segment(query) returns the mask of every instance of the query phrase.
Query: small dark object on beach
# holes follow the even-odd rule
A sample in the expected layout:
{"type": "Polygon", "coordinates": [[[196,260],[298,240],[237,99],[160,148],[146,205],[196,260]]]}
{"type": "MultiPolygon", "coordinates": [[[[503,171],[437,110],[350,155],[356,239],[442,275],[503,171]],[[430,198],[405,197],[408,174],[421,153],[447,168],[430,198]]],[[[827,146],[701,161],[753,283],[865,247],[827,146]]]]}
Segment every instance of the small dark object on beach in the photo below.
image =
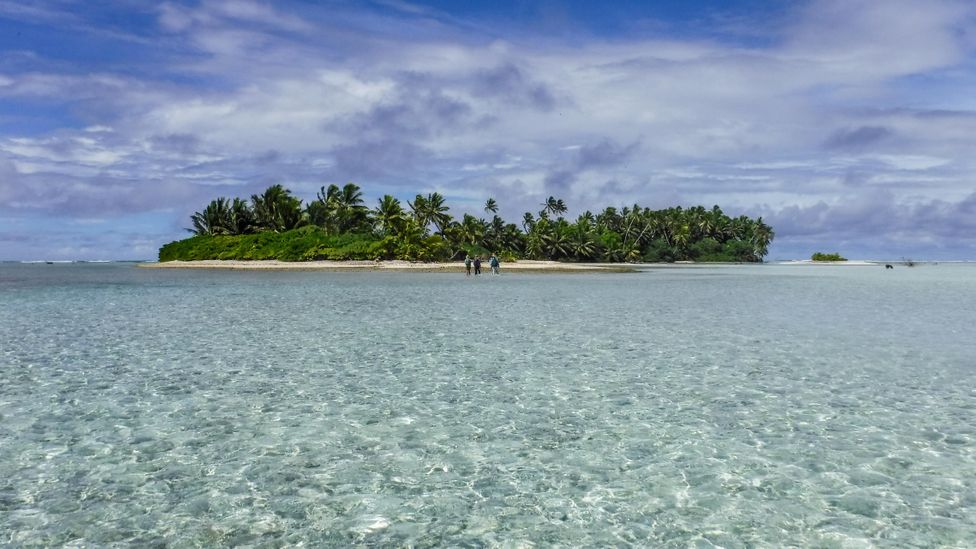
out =
{"type": "Polygon", "coordinates": [[[885,269],[892,269],[894,268],[893,265],[889,264],[886,264],[885,267],[885,269]]]}

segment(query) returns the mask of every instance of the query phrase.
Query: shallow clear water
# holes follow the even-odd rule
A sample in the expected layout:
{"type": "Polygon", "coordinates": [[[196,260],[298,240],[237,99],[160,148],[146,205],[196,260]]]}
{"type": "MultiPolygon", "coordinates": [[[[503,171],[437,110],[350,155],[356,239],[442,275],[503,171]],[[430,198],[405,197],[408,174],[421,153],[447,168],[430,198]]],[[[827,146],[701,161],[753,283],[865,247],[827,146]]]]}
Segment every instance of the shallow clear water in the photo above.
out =
{"type": "Polygon", "coordinates": [[[886,271],[878,267],[738,266],[659,269],[637,274],[464,276],[455,274],[157,271],[125,265],[0,265],[0,544],[310,545],[593,546],[976,546],[976,265],[930,265],[886,271]]]}

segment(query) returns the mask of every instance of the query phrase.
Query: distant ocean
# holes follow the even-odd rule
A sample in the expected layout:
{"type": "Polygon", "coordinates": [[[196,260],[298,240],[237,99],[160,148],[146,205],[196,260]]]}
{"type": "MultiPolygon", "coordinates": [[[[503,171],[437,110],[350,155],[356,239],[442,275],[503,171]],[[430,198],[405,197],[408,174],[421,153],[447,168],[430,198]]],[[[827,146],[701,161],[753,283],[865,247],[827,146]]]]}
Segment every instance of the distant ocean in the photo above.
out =
{"type": "Polygon", "coordinates": [[[976,264],[940,264],[906,268],[761,265],[672,267],[630,274],[502,275],[465,278],[462,274],[194,271],[142,269],[119,263],[32,264],[0,263],[0,545],[198,545],[551,546],[976,546],[976,264]]]}

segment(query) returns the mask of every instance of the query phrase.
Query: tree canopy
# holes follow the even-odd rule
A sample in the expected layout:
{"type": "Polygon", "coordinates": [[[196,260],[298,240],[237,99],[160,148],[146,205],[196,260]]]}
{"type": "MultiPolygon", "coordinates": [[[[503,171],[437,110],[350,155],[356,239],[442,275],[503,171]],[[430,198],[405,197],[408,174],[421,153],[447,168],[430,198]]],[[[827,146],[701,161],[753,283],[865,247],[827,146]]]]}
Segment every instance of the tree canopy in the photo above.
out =
{"type": "Polygon", "coordinates": [[[717,206],[653,210],[636,204],[619,208],[608,206],[596,213],[585,211],[574,220],[564,218],[569,206],[561,199],[550,195],[537,212],[524,212],[519,224],[509,223],[498,215],[499,205],[493,197],[486,200],[482,211],[492,216],[489,220],[469,213],[456,220],[450,213],[445,197],[437,192],[417,195],[404,206],[398,198],[385,194],[372,209],[366,205],[361,187],[351,182],[340,188],[337,184],[321,188],[316,199],[306,204],[281,185],[273,185],[249,201],[219,197],[191,217],[193,238],[169,244],[161,248],[160,259],[377,259],[452,260],[471,254],[497,253],[509,259],[542,259],[566,261],[635,262],[711,261],[758,262],[766,256],[775,233],[761,218],[729,217],[717,206]],[[280,237],[260,236],[272,232],[280,237]]]}

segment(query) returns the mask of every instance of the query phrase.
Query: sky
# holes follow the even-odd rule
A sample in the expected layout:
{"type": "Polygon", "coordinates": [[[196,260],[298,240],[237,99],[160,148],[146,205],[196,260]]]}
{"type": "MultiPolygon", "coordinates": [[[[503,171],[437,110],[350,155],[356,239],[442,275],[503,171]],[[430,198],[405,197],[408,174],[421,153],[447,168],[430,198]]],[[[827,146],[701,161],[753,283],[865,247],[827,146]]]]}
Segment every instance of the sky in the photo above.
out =
{"type": "Polygon", "coordinates": [[[418,193],[441,192],[456,216],[482,213],[486,198],[495,197],[503,217],[514,222],[552,195],[565,200],[570,214],[635,204],[655,208],[717,204],[729,215],[761,216],[777,233],[767,259],[807,258],[818,250],[863,259],[976,260],[976,2],[943,0],[669,1],[313,1],[202,0],[196,1],[0,0],[0,260],[154,260],[161,244],[186,237],[191,215],[219,196],[245,198],[279,182],[307,202],[324,186],[354,182],[362,187],[369,206],[386,193],[406,201],[418,193]]]}

